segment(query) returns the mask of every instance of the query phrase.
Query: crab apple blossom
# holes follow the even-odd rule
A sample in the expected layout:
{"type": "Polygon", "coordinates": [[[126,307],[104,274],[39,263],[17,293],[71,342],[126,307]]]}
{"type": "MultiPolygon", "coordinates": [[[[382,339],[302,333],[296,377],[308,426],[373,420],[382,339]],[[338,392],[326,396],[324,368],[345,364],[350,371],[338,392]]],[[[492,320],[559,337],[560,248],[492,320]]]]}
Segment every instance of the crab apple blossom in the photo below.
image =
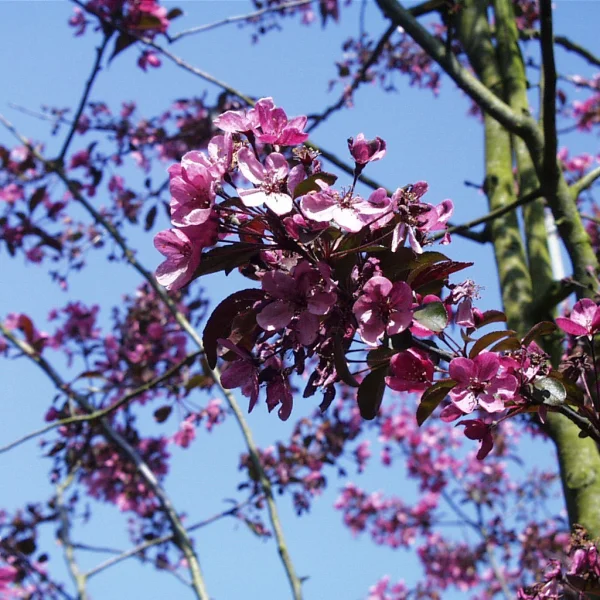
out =
{"type": "Polygon", "coordinates": [[[449,376],[458,383],[450,392],[450,397],[455,406],[466,414],[473,412],[478,406],[483,408],[490,413],[499,412],[505,409],[505,402],[510,400],[514,397],[518,384],[516,377],[510,374],[499,374],[501,367],[500,358],[494,352],[484,352],[472,359],[462,357],[454,358],[449,365],[449,376]]]}
{"type": "Polygon", "coordinates": [[[358,322],[360,335],[364,342],[373,345],[385,334],[392,335],[402,332],[411,325],[413,314],[413,293],[409,285],[404,282],[393,283],[387,278],[380,276],[374,276],[362,287],[361,294],[354,304],[352,310],[358,322]]]}
{"type": "Polygon", "coordinates": [[[585,298],[575,304],[571,313],[570,317],[557,317],[555,320],[558,326],[567,333],[578,337],[586,335],[591,340],[596,333],[600,330],[600,308],[593,300],[585,298]]]}
{"type": "Polygon", "coordinates": [[[238,151],[237,158],[240,171],[249,181],[259,187],[248,189],[238,188],[237,192],[246,207],[256,207],[264,204],[277,215],[283,215],[291,212],[293,204],[291,196],[283,191],[289,171],[289,166],[284,156],[278,153],[273,153],[267,156],[264,166],[258,161],[253,151],[249,147],[244,147],[238,151]]]}
{"type": "Polygon", "coordinates": [[[205,246],[213,244],[216,240],[216,223],[209,221],[200,226],[170,229],[159,233],[155,236],[154,243],[157,250],[165,257],[165,261],[156,269],[156,277],[159,283],[170,290],[177,290],[190,282],[194,275],[194,271],[200,263],[202,250],[205,246]]]}
{"type": "Polygon", "coordinates": [[[386,142],[378,136],[372,140],[366,140],[363,133],[359,133],[355,138],[348,138],[348,148],[356,164],[362,166],[366,165],[367,163],[376,161],[381,159],[385,156],[386,150],[386,142]]]}
{"type": "Polygon", "coordinates": [[[396,391],[403,392],[414,392],[424,390],[430,386],[433,380],[434,366],[430,359],[421,352],[414,349],[409,350],[397,353],[392,358],[390,362],[389,376],[385,379],[387,386],[396,391]]]}
{"type": "Polygon", "coordinates": [[[385,188],[378,188],[366,200],[359,196],[353,195],[351,191],[341,194],[335,190],[328,187],[319,192],[313,192],[304,196],[301,201],[301,209],[306,217],[319,223],[333,221],[339,225],[344,231],[353,232],[360,232],[368,223],[375,222],[386,214],[390,212],[390,204],[385,188]]]}

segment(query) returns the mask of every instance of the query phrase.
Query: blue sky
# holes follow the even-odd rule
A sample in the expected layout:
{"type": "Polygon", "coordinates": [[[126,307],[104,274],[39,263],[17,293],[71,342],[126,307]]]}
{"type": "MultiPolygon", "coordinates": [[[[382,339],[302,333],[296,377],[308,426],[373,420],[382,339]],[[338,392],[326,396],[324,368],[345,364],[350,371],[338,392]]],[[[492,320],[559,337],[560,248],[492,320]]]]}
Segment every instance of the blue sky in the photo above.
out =
{"type": "MultiPolygon", "coordinates": [[[[484,197],[462,182],[482,180],[482,135],[479,121],[465,116],[470,103],[445,79],[440,97],[408,87],[405,80],[397,78],[398,93],[384,94],[376,86],[363,86],[355,98],[355,108],[335,114],[311,139],[344,158],[347,138],[362,131],[369,137],[380,135],[388,141],[387,158],[370,166],[367,174],[392,188],[423,179],[431,184],[427,201],[437,203],[448,196],[456,202],[455,223],[486,213],[484,197]]],[[[358,2],[354,2],[338,26],[305,28],[289,21],[283,32],[274,32],[252,47],[249,43],[250,29],[229,26],[180,41],[173,49],[177,54],[243,92],[255,96],[270,96],[291,115],[313,113],[337,98],[338,88],[327,94],[327,83],[335,74],[334,61],[340,59],[343,39],[358,33],[358,2]]],[[[74,38],[66,23],[73,8],[68,2],[1,1],[0,6],[0,110],[28,137],[46,140],[49,156],[61,141],[48,138],[47,124],[8,107],[10,102],[36,111],[41,105],[72,106],[77,102],[94,57],[95,35],[74,38]]],[[[361,598],[382,575],[414,582],[417,562],[408,553],[381,548],[361,539],[355,541],[331,507],[343,482],[331,477],[329,488],[314,505],[308,518],[296,519],[288,497],[279,502],[290,551],[299,575],[310,577],[305,585],[306,599],[361,598]]],[[[216,598],[287,598],[289,590],[273,544],[258,540],[239,523],[227,519],[201,531],[195,538],[210,593],[216,598]]],[[[98,253],[90,256],[90,269],[71,278],[68,293],[53,287],[43,269],[0,255],[0,317],[9,312],[25,312],[43,324],[49,309],[77,299],[106,306],[116,304],[140,282],[126,266],[110,264],[98,253]]],[[[236,497],[237,465],[242,443],[232,419],[212,435],[200,434],[190,450],[175,449],[167,487],[177,507],[189,513],[190,522],[207,517],[224,509],[223,498],[236,497]]],[[[159,70],[143,73],[135,66],[136,50],[130,48],[104,69],[90,99],[107,101],[115,109],[121,101],[136,100],[141,114],[150,115],[165,109],[176,98],[219,91],[168,63],[159,70]]],[[[43,412],[54,394],[41,373],[23,361],[1,362],[0,401],[4,403],[0,446],[41,425],[43,412]]],[[[35,441],[0,456],[1,506],[11,510],[27,501],[47,497],[53,492],[47,483],[48,464],[35,441]]],[[[188,597],[178,581],[131,560],[89,582],[92,597],[116,600],[138,597],[153,600],[188,597]]],[[[556,1],[556,32],[570,35],[586,46],[597,49],[597,25],[600,20],[600,3],[589,1],[556,1]]],[[[499,297],[490,248],[457,240],[446,252],[455,260],[477,260],[471,275],[485,287],[482,308],[498,307],[499,297]]],[[[76,524],[78,540],[127,548],[126,518],[111,507],[95,506],[96,516],[89,525],[76,524]]],[[[248,3],[240,1],[185,1],[165,4],[184,8],[186,15],[173,23],[174,31],[248,11],[248,3]]],[[[373,466],[357,483],[368,490],[384,489],[413,499],[415,491],[407,487],[401,472],[373,466]]],[[[291,428],[260,407],[248,418],[261,447],[286,438],[291,428]]],[[[160,260],[148,236],[131,237],[143,264],[152,269],[160,260]]],[[[214,303],[238,286],[236,279],[211,278],[204,285],[214,303]]],[[[564,52],[558,52],[559,68],[562,74],[591,73],[583,62],[564,52]]],[[[373,2],[367,2],[367,29],[379,34],[386,28],[373,2]]],[[[52,569],[62,570],[62,558],[50,531],[45,539],[52,553],[52,569]]],[[[576,151],[597,151],[597,140],[588,136],[581,141],[573,136],[576,151]]],[[[311,413],[315,398],[297,402],[297,415],[311,413]]],[[[91,567],[103,558],[83,555],[83,567],[91,567]]],[[[6,133],[0,130],[0,144],[13,144],[6,133]]],[[[83,148],[87,142],[76,139],[72,149],[83,148]]],[[[548,447],[537,446],[540,456],[548,454],[548,447]]]]}

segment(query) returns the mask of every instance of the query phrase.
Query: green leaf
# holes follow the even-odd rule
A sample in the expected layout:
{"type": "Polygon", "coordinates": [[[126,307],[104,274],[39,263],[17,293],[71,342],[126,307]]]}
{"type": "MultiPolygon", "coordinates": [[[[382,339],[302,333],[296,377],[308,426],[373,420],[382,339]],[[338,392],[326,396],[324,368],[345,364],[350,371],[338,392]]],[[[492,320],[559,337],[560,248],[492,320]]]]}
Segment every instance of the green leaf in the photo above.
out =
{"type": "Polygon", "coordinates": [[[426,304],[414,311],[413,319],[431,331],[436,332],[440,332],[448,325],[448,314],[442,302],[431,302],[426,304]]]}
{"type": "Polygon", "coordinates": [[[253,257],[267,246],[254,243],[247,243],[241,242],[225,246],[214,248],[202,254],[201,262],[194,274],[194,279],[205,275],[222,271],[228,274],[235,268],[249,263],[253,257]]]}
{"type": "Polygon", "coordinates": [[[349,369],[345,354],[346,350],[344,347],[344,342],[342,336],[339,334],[334,337],[334,360],[336,371],[342,381],[352,387],[359,387],[359,383],[349,369]]]}
{"type": "Polygon", "coordinates": [[[416,416],[418,425],[421,426],[445,398],[448,394],[457,384],[457,382],[451,379],[446,379],[435,383],[424,392],[417,410],[416,416]]]}
{"type": "Polygon", "coordinates": [[[170,21],[171,21],[175,19],[184,14],[182,9],[178,8],[173,8],[167,13],[166,18],[170,21]]]}
{"type": "Polygon", "coordinates": [[[217,362],[217,340],[220,338],[227,338],[231,331],[233,320],[238,314],[251,308],[255,302],[264,299],[265,296],[263,291],[259,289],[246,289],[237,292],[224,299],[213,311],[206,324],[203,334],[203,340],[205,351],[207,361],[211,369],[215,369],[217,362]]]}
{"type": "Polygon", "coordinates": [[[119,54],[137,41],[135,37],[127,33],[123,32],[116,38],[113,51],[109,59],[109,63],[119,54]]]}
{"type": "Polygon", "coordinates": [[[154,225],[155,220],[157,215],[157,205],[153,205],[149,210],[145,217],[144,230],[149,231],[154,225]]]}
{"type": "Polygon", "coordinates": [[[544,404],[552,406],[559,406],[564,404],[567,397],[567,393],[564,385],[555,377],[545,377],[536,380],[533,385],[534,389],[534,395],[538,400],[544,404]]]}
{"type": "Polygon", "coordinates": [[[472,359],[476,357],[481,351],[493,343],[507,337],[514,337],[516,332],[512,330],[506,330],[502,331],[496,331],[485,334],[475,342],[469,353],[469,358],[472,359]]]}
{"type": "Polygon", "coordinates": [[[490,351],[493,352],[512,351],[517,350],[521,347],[520,341],[515,337],[509,337],[499,342],[490,348],[490,351]]]}
{"type": "Polygon", "coordinates": [[[321,186],[316,182],[321,181],[329,185],[333,185],[337,179],[337,176],[324,172],[316,173],[308,177],[299,183],[295,188],[293,194],[293,198],[295,199],[313,191],[317,192],[322,190],[321,186]]]}
{"type": "Polygon", "coordinates": [[[370,372],[363,380],[358,388],[357,399],[361,417],[366,420],[372,420],[376,417],[381,405],[386,386],[385,383],[385,377],[387,373],[387,369],[381,368],[370,372]]]}
{"type": "Polygon", "coordinates": [[[170,415],[172,411],[172,406],[168,405],[165,405],[155,410],[153,414],[154,418],[157,423],[162,423],[167,420],[170,415]]]}
{"type": "Polygon", "coordinates": [[[475,328],[478,329],[483,327],[492,323],[501,322],[506,322],[507,319],[505,314],[503,312],[496,310],[488,310],[483,313],[483,317],[481,321],[477,324],[475,328]]]}
{"type": "Polygon", "coordinates": [[[367,353],[367,362],[368,366],[372,369],[376,369],[387,363],[389,363],[389,359],[397,353],[397,350],[393,350],[384,346],[380,347],[367,353]]]}
{"type": "Polygon", "coordinates": [[[549,335],[555,331],[556,331],[557,327],[553,322],[543,321],[533,326],[525,336],[522,341],[522,345],[526,347],[536,338],[539,337],[549,335]]]}

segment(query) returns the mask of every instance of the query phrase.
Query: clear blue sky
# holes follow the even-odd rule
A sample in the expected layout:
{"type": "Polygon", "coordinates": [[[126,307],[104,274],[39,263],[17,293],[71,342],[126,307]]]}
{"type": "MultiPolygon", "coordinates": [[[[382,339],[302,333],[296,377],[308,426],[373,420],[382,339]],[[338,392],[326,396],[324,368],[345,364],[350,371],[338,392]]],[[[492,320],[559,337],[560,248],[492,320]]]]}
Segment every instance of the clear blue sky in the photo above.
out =
{"type": "MultiPolygon", "coordinates": [[[[462,181],[482,181],[482,132],[478,121],[465,117],[469,102],[445,79],[440,97],[410,88],[404,79],[397,78],[398,93],[385,95],[376,86],[365,86],[356,96],[355,108],[338,113],[312,136],[315,142],[345,158],[347,137],[362,131],[369,137],[380,135],[388,141],[387,158],[369,167],[369,175],[391,188],[424,179],[430,183],[429,201],[436,203],[449,196],[456,202],[455,223],[485,213],[485,198],[462,181]]],[[[323,32],[319,26],[301,27],[289,21],[283,32],[274,32],[250,47],[250,29],[230,26],[183,40],[173,50],[190,62],[251,96],[269,95],[291,115],[315,112],[338,97],[337,90],[327,95],[328,80],[334,76],[342,40],[358,33],[358,2],[342,12],[342,23],[323,32]]],[[[74,38],[66,23],[73,8],[67,1],[0,1],[0,110],[28,137],[47,140],[47,148],[56,148],[57,141],[48,138],[47,124],[11,109],[9,103],[36,110],[42,105],[63,107],[76,105],[93,59],[96,35],[74,38]]],[[[290,551],[299,574],[310,576],[305,586],[307,600],[330,598],[361,598],[384,573],[414,583],[417,562],[406,552],[380,548],[363,539],[354,540],[331,507],[342,484],[332,473],[329,488],[314,504],[310,516],[296,519],[288,497],[279,500],[290,551]]],[[[201,531],[195,538],[211,596],[220,599],[244,598],[248,600],[288,598],[288,587],[273,544],[258,540],[236,521],[225,520],[201,531]]],[[[44,270],[0,255],[0,318],[10,312],[26,312],[42,325],[49,310],[75,299],[110,307],[139,282],[130,269],[110,264],[99,254],[90,257],[90,269],[71,278],[69,291],[65,293],[52,286],[44,270]]],[[[232,420],[211,435],[201,433],[188,451],[175,449],[167,487],[177,508],[190,514],[190,523],[224,509],[223,498],[237,497],[237,461],[243,444],[232,420]]],[[[174,99],[207,93],[213,96],[219,90],[167,63],[159,70],[143,73],[135,65],[136,50],[129,49],[102,72],[91,100],[103,100],[116,109],[121,101],[136,100],[141,113],[150,116],[166,108],[174,99]]],[[[0,400],[3,404],[0,446],[38,427],[54,393],[40,372],[22,361],[0,362],[0,400]]],[[[131,560],[90,582],[90,591],[95,600],[157,599],[190,597],[176,580],[131,560]]],[[[12,510],[28,501],[48,497],[52,492],[46,477],[50,464],[33,441],[0,457],[2,492],[0,506],[12,510]]],[[[598,49],[599,1],[556,1],[556,33],[569,34],[588,47],[598,49]]],[[[124,516],[111,507],[93,505],[96,516],[89,525],[76,524],[75,536],[79,541],[128,548],[124,516]]],[[[486,288],[481,304],[484,309],[499,305],[491,249],[457,240],[447,251],[456,260],[477,260],[472,276],[486,288]]],[[[248,11],[249,2],[224,0],[165,3],[182,7],[187,15],[174,22],[173,31],[248,11]]],[[[373,466],[356,481],[368,490],[384,489],[413,499],[415,491],[407,487],[401,473],[373,466]]],[[[248,418],[261,447],[286,438],[290,428],[260,407],[248,418]]],[[[160,262],[148,236],[133,238],[142,261],[151,268],[160,262]]],[[[212,279],[204,285],[216,303],[237,285],[235,280],[212,279]]],[[[589,73],[581,61],[559,51],[559,68],[562,74],[589,73]]],[[[386,29],[373,2],[367,2],[367,28],[377,34],[386,29]]],[[[50,531],[45,540],[52,554],[52,570],[60,573],[63,559],[50,531]]],[[[295,416],[312,412],[316,400],[298,401],[295,416]]],[[[598,151],[589,135],[576,150],[598,151]]],[[[103,558],[93,555],[82,562],[88,569],[103,558]]],[[[0,131],[0,144],[13,144],[5,132],[0,131]]],[[[378,441],[373,440],[374,455],[378,453],[378,441]]],[[[86,145],[78,139],[72,149],[86,145]]]]}

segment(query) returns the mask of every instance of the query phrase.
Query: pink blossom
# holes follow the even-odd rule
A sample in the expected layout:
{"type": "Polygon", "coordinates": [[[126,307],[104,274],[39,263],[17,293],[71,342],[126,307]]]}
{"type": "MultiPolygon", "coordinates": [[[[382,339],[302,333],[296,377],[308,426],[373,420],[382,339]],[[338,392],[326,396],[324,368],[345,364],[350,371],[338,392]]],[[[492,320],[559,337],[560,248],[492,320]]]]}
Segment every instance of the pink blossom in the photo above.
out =
{"type": "Polygon", "coordinates": [[[144,50],[138,59],[137,64],[143,71],[147,71],[148,66],[155,68],[160,67],[162,63],[159,57],[156,52],[149,50],[144,50]]]}
{"type": "Polygon", "coordinates": [[[224,131],[232,133],[247,133],[252,132],[258,142],[277,145],[288,146],[300,144],[308,138],[308,134],[302,133],[307,121],[305,115],[288,120],[286,113],[283,109],[275,107],[272,98],[261,98],[250,111],[227,111],[214,120],[215,125],[224,131]]]}
{"type": "Polygon", "coordinates": [[[590,299],[584,298],[575,304],[569,318],[561,317],[557,317],[555,320],[558,326],[567,333],[578,337],[585,335],[591,340],[594,334],[600,330],[600,307],[590,299]]]}
{"type": "Polygon", "coordinates": [[[357,165],[365,165],[369,162],[377,161],[384,157],[386,150],[386,142],[378,136],[372,140],[366,140],[364,134],[360,133],[354,138],[348,138],[348,148],[357,165]]]}
{"type": "Polygon", "coordinates": [[[7,587],[15,581],[18,574],[17,569],[11,566],[0,567],[0,592],[7,591],[7,587]]]}
{"type": "Polygon", "coordinates": [[[274,300],[263,308],[257,315],[257,324],[266,331],[277,331],[286,327],[295,319],[293,328],[297,340],[303,345],[311,345],[317,337],[320,324],[319,316],[326,315],[336,302],[337,298],[334,288],[329,267],[323,264],[317,270],[306,261],[302,261],[293,270],[291,276],[280,271],[270,271],[265,274],[262,280],[262,287],[274,300]]]}
{"type": "Polygon", "coordinates": [[[493,448],[493,439],[490,425],[479,419],[474,419],[470,420],[463,420],[457,424],[465,427],[464,432],[466,437],[472,440],[478,440],[482,443],[477,455],[477,460],[483,460],[493,448]]]}
{"type": "Polygon", "coordinates": [[[327,188],[319,192],[310,193],[304,196],[301,201],[301,208],[305,216],[317,222],[328,222],[334,220],[344,231],[358,232],[371,222],[376,222],[389,211],[391,215],[390,201],[384,188],[379,188],[372,193],[366,201],[361,196],[353,196],[350,191],[342,195],[331,188],[327,188]]]}
{"type": "Polygon", "coordinates": [[[353,312],[359,324],[361,338],[367,343],[373,345],[386,333],[390,335],[402,332],[409,327],[412,320],[413,295],[410,286],[404,282],[393,283],[383,276],[374,276],[366,283],[358,300],[354,303],[353,312]]]}
{"type": "Polygon", "coordinates": [[[303,143],[309,136],[302,131],[307,123],[307,116],[301,116],[288,120],[286,113],[282,108],[275,107],[272,98],[263,98],[257,102],[253,110],[257,113],[260,132],[255,131],[257,141],[276,145],[289,146],[293,146],[303,143]]]}
{"type": "Polygon", "coordinates": [[[250,399],[249,412],[254,408],[258,399],[259,390],[258,371],[253,356],[247,351],[227,339],[219,339],[218,343],[222,346],[235,353],[238,357],[237,359],[227,363],[221,373],[221,384],[226,389],[230,389],[241,388],[242,394],[250,399]]]}
{"type": "Polygon", "coordinates": [[[386,384],[392,389],[396,391],[404,391],[411,392],[422,391],[431,385],[433,378],[434,366],[432,362],[417,350],[409,349],[393,356],[390,362],[390,375],[386,377],[386,384]]]}
{"type": "Polygon", "coordinates": [[[450,362],[449,371],[450,377],[459,383],[450,392],[450,398],[457,407],[466,414],[470,413],[477,408],[478,404],[490,413],[504,410],[504,401],[512,399],[517,388],[517,379],[511,374],[499,376],[500,360],[497,354],[490,352],[485,352],[476,356],[473,360],[461,357],[455,358],[450,362]]]}
{"type": "Polygon", "coordinates": [[[216,196],[215,189],[215,181],[207,167],[199,161],[199,152],[189,152],[183,156],[180,164],[173,165],[169,169],[171,200],[171,219],[174,225],[181,227],[204,224],[210,217],[216,196]]]}
{"type": "Polygon", "coordinates": [[[154,244],[157,250],[167,258],[156,270],[156,277],[159,283],[169,290],[175,290],[179,289],[191,281],[197,268],[200,263],[202,250],[206,246],[213,244],[216,240],[216,222],[210,220],[209,223],[198,227],[188,227],[180,229],[172,229],[159,232],[154,239],[154,244]]]}
{"type": "Polygon", "coordinates": [[[267,156],[264,166],[258,161],[253,151],[247,147],[243,147],[238,153],[238,162],[240,171],[247,179],[258,187],[250,189],[237,189],[238,193],[244,204],[249,207],[255,207],[264,204],[276,214],[281,215],[289,213],[293,206],[292,198],[286,193],[281,191],[285,183],[289,170],[288,163],[284,156],[278,153],[273,153],[267,156]]]}
{"type": "Polygon", "coordinates": [[[183,448],[188,448],[194,440],[196,436],[196,428],[195,424],[196,420],[196,415],[190,415],[181,423],[178,431],[174,435],[172,439],[173,443],[183,448]]]}

